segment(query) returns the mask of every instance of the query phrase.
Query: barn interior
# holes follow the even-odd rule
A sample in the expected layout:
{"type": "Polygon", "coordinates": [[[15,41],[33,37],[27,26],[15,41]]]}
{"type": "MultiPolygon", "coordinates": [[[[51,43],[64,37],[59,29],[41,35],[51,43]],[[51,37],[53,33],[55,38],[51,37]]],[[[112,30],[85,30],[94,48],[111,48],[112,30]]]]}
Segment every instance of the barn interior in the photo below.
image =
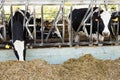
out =
{"type": "MultiPolygon", "coordinates": [[[[88,38],[84,32],[76,32],[72,29],[71,24],[71,17],[69,20],[69,14],[73,9],[86,8],[91,8],[91,10],[94,6],[100,7],[105,10],[109,10],[107,11],[112,12],[120,11],[120,0],[1,0],[0,3],[0,80],[119,80],[120,78],[119,74],[120,72],[120,53],[120,48],[119,44],[120,42],[118,33],[119,31],[118,29],[114,37],[110,36],[111,37],[105,37],[105,41],[99,41],[98,37],[99,35],[97,37],[97,41],[95,42],[92,38],[92,30],[91,28],[90,38],[88,38]],[[27,24],[25,23],[24,25],[27,30],[27,40],[28,44],[26,46],[27,48],[26,61],[23,62],[17,61],[12,48],[13,47],[8,44],[12,41],[11,40],[8,33],[8,28],[9,26],[6,27],[10,19],[18,9],[21,9],[30,12],[31,16],[27,24]],[[80,36],[79,42],[74,42],[75,36],[75,35],[80,34],[79,37],[80,36]],[[33,19],[33,23],[29,25],[29,22],[32,17],[33,19]],[[32,33],[31,29],[33,29],[32,33]]],[[[117,19],[115,19],[115,23],[113,23],[113,25],[119,27],[119,23],[117,19]]],[[[86,18],[92,16],[93,10],[89,11],[91,12],[90,16],[86,16],[86,18]]],[[[84,20],[83,26],[88,25],[85,21],[84,19],[83,22],[84,20]]],[[[92,23],[88,23],[90,27],[92,27],[92,23]]]]}
{"type": "MultiPolygon", "coordinates": [[[[71,20],[69,17],[70,12],[75,9],[84,8],[92,9],[92,8],[96,6],[102,8],[103,10],[107,10],[110,12],[115,12],[120,10],[120,2],[117,0],[74,0],[76,1],[70,0],[40,0],[42,1],[36,0],[1,0],[0,9],[0,48],[5,50],[8,49],[8,53],[10,48],[10,54],[11,52],[12,46],[11,46],[8,44],[12,41],[11,40],[9,37],[8,28],[10,26],[6,26],[8,23],[10,19],[14,14],[16,10],[20,9],[30,13],[30,17],[28,20],[28,22],[23,24],[27,30],[27,43],[26,47],[31,49],[32,48],[38,49],[41,48],[45,50],[50,48],[52,52],[56,47],[56,51],[49,53],[54,55],[54,54],[59,53],[61,54],[62,51],[59,51],[59,48],[65,49],[63,52],[67,52],[66,50],[70,50],[69,49],[74,51],[75,50],[70,48],[75,48],[76,50],[76,45],[78,49],[82,47],[84,47],[86,50],[88,52],[83,52],[85,51],[84,49],[82,50],[81,48],[80,54],[86,53],[90,53],[97,54],[95,53],[101,51],[101,46],[104,47],[103,54],[105,49],[109,52],[105,52],[106,53],[110,54],[108,46],[117,48],[116,50],[118,54],[119,52],[119,50],[117,50],[119,46],[119,36],[118,34],[119,30],[117,30],[116,35],[113,36],[115,37],[109,36],[111,37],[105,37],[105,40],[103,41],[99,41],[98,36],[99,36],[97,33],[97,41],[94,41],[94,39],[92,39],[92,29],[89,31],[91,31],[89,39],[88,37],[87,37],[85,32],[76,32],[72,29],[71,24],[72,21],[71,20]],[[79,37],[80,37],[79,42],[76,42],[74,41],[75,37],[76,34],[80,34],[79,37]],[[29,24],[29,22],[33,17],[33,21],[32,24],[29,24]],[[93,52],[92,50],[95,46],[96,48],[93,52]],[[32,28],[32,33],[31,31],[32,28]],[[89,47],[90,49],[87,48],[89,47]]],[[[90,26],[88,27],[92,27],[92,23],[86,23],[84,19],[83,22],[84,20],[83,26],[88,25],[90,26]]],[[[114,24],[114,26],[118,27],[117,29],[119,29],[119,24],[118,20],[116,20],[114,24]]],[[[85,17],[87,18],[92,16],[93,11],[91,10],[91,14],[88,16],[85,17]]],[[[9,58],[7,57],[1,60],[9,59],[13,58],[12,56],[9,58]]],[[[33,59],[37,57],[35,56],[33,56],[31,52],[30,54],[32,55],[33,59]]],[[[70,55],[75,56],[71,51],[70,54],[70,55]]],[[[49,54],[48,52],[41,51],[44,53],[49,54]]],[[[48,61],[50,60],[48,58],[44,58],[48,61]]],[[[76,54],[79,54],[79,51],[77,51],[76,54]]],[[[0,52],[3,54],[4,50],[0,52]]],[[[35,51],[33,50],[31,51],[27,50],[30,52],[35,51]]],[[[38,51],[34,53],[39,53],[39,51],[38,51]]],[[[110,49],[113,51],[115,50],[110,49]]],[[[65,56],[63,55],[62,55],[63,57],[65,56]]],[[[69,59],[67,58],[66,58],[64,59],[69,59]]],[[[29,59],[32,57],[28,58],[29,59]]]]}
{"type": "MultiPolygon", "coordinates": [[[[71,22],[69,18],[69,14],[73,9],[80,8],[92,8],[95,6],[100,7],[105,10],[107,10],[110,12],[119,11],[119,1],[107,0],[106,1],[102,0],[85,0],[87,1],[79,0],[74,1],[70,0],[41,0],[43,1],[35,0],[18,0],[20,1],[14,0],[1,0],[1,6],[0,10],[1,16],[1,38],[0,36],[1,43],[1,47],[2,47],[6,46],[3,44],[10,41],[8,34],[8,28],[6,26],[10,19],[12,15],[13,16],[15,11],[18,9],[21,9],[30,12],[31,16],[29,20],[28,18],[28,23],[26,23],[24,24],[27,30],[28,34],[29,35],[25,35],[29,38],[27,39],[28,43],[28,46],[35,47],[35,46],[39,47],[44,46],[73,46],[77,44],[78,45],[97,45],[101,44],[104,45],[119,44],[118,35],[114,35],[115,39],[112,37],[106,37],[104,41],[99,41],[98,38],[95,42],[93,38],[92,40],[92,32],[90,33],[90,37],[89,39],[86,35],[86,33],[80,32],[76,32],[72,29],[71,24],[71,22]],[[76,34],[80,34],[80,38],[79,42],[76,43],[74,40],[76,34]],[[34,18],[34,19],[32,24],[29,24],[29,22],[32,17],[34,18]],[[37,22],[37,19],[41,20],[37,22]]],[[[92,23],[86,23],[86,22],[82,25],[86,25],[89,24],[91,28],[92,27],[92,23]]],[[[116,21],[114,24],[119,26],[118,22],[116,21]]],[[[90,16],[86,16],[89,17],[93,16],[92,15],[92,13],[90,16]]],[[[93,12],[92,10],[91,13],[93,12]]],[[[117,31],[116,34],[118,33],[117,31]]]]}

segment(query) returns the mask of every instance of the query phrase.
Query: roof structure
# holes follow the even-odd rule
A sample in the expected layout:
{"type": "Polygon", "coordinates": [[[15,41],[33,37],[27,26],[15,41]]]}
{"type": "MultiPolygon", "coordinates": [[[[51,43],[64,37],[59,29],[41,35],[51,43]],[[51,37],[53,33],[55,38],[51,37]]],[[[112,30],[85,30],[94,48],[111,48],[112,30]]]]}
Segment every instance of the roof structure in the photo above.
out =
{"type": "Polygon", "coordinates": [[[120,0],[2,0],[0,1],[1,3],[4,2],[4,4],[10,5],[13,4],[27,4],[25,3],[34,4],[61,4],[61,2],[63,2],[71,4],[90,4],[91,2],[95,3],[94,2],[98,4],[102,4],[106,3],[113,4],[120,4],[120,0]]]}

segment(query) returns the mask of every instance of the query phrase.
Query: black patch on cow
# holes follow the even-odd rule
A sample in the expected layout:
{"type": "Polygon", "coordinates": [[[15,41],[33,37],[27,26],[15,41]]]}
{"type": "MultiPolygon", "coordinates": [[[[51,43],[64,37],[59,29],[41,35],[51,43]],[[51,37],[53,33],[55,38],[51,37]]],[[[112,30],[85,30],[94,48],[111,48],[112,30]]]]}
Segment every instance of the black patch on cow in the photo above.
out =
{"type": "Polygon", "coordinates": [[[112,13],[109,25],[110,35],[111,33],[112,38],[116,38],[117,35],[120,35],[120,11],[116,11],[118,12],[114,12],[112,13]],[[119,20],[115,21],[114,20],[112,20],[117,18],[119,20]],[[116,23],[118,24],[113,24],[116,23]]]}
{"type": "MultiPolygon", "coordinates": [[[[77,31],[79,26],[83,19],[88,9],[89,8],[81,8],[79,9],[74,9],[72,12],[72,27],[76,33],[76,31],[77,31]]],[[[102,20],[100,16],[100,14],[104,11],[102,10],[99,11],[94,13],[92,17],[92,33],[100,32],[98,33],[102,34],[102,32],[104,29],[104,25],[102,20]],[[100,20],[98,21],[94,20],[96,19],[100,20]],[[98,29],[98,27],[99,27],[99,28],[98,29]]],[[[90,26],[88,25],[84,26],[86,27],[88,34],[90,34],[90,26]]],[[[86,23],[90,23],[90,17],[86,22],[86,23]]],[[[79,31],[83,31],[83,25],[79,30],[79,31]]],[[[99,7],[95,7],[94,6],[93,11],[97,9],[99,7]]],[[[89,11],[89,13],[90,13],[90,12],[89,11]]],[[[87,15],[88,15],[88,14],[87,13],[87,15]]]]}
{"type": "Polygon", "coordinates": [[[23,41],[24,39],[24,34],[23,36],[24,33],[23,26],[19,21],[15,21],[13,24],[13,41],[14,43],[16,39],[17,40],[23,41]]]}

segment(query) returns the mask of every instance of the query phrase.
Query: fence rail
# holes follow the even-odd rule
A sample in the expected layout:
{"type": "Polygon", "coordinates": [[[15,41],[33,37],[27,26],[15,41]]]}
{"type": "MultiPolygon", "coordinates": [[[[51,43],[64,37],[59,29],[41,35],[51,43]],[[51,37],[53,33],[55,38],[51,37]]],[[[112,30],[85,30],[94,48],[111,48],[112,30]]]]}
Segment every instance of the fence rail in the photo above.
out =
{"type": "MultiPolygon", "coordinates": [[[[67,19],[66,20],[65,8],[66,6],[69,7],[69,12],[71,12],[75,7],[73,6],[79,6],[79,7],[84,5],[88,7],[88,9],[90,5],[95,6],[102,6],[117,5],[118,10],[120,10],[120,1],[118,0],[74,0],[76,1],[70,0],[61,0],[63,1],[57,0],[24,0],[7,0],[3,1],[5,2],[1,1],[1,7],[2,5],[1,12],[2,18],[0,18],[2,23],[1,24],[1,25],[5,25],[1,28],[1,35],[4,39],[1,38],[1,45],[3,46],[2,42],[3,43],[4,42],[10,41],[8,40],[7,39],[5,23],[5,13],[4,6],[10,6],[10,11],[12,15],[14,11],[13,8],[13,6],[20,5],[24,6],[26,11],[28,11],[28,7],[31,6],[32,6],[33,10],[31,11],[33,11],[31,15],[35,18],[33,24],[24,24],[28,29],[32,25],[34,29],[35,30],[31,33],[29,33],[28,40],[28,42],[31,36],[33,38],[33,42],[29,44],[33,46],[63,46],[61,45],[65,46],[82,45],[89,45],[98,44],[96,45],[103,44],[117,44],[117,46],[120,42],[118,39],[114,40],[113,40],[110,38],[106,38],[106,40],[102,42],[101,43],[98,39],[97,43],[92,40],[93,39],[88,39],[85,35],[81,35],[81,40],[78,42],[77,43],[75,42],[74,41],[75,32],[72,30],[71,25],[72,20],[68,22],[68,19],[67,19]],[[44,16],[43,12],[44,10],[44,6],[47,6],[45,5],[50,5],[54,7],[54,5],[59,5],[59,9],[56,14],[54,20],[49,23],[49,27],[48,25],[46,26],[50,29],[46,31],[43,30],[45,26],[44,16]],[[36,11],[35,6],[40,6],[40,11],[41,21],[40,25],[42,30],[41,32],[36,30],[36,21],[35,21],[37,13],[36,14],[37,10],[36,11]],[[57,38],[56,36],[50,37],[50,33],[51,35],[53,30],[55,32],[57,33],[57,38]],[[46,38],[44,38],[46,32],[48,33],[46,38]],[[39,35],[37,35],[37,33],[38,31],[39,35]]],[[[88,17],[88,14],[85,19],[90,16],[92,15],[93,11],[91,11],[91,13],[88,17]]],[[[89,23],[90,26],[93,26],[91,25],[93,24],[89,23]]],[[[120,26],[117,22],[116,25],[120,26]]],[[[67,15],[67,18],[69,17],[69,15],[67,15]]],[[[92,37],[92,32],[90,36],[92,37]]],[[[88,23],[85,24],[88,25],[88,23]]],[[[78,31],[77,34],[79,33],[78,31]]]]}

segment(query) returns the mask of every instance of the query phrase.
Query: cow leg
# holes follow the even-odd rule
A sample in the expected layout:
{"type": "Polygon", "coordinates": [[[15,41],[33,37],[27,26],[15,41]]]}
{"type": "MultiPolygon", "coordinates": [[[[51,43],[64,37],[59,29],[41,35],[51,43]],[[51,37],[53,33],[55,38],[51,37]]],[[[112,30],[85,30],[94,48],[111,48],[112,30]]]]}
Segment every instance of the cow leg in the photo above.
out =
{"type": "Polygon", "coordinates": [[[18,57],[19,61],[24,61],[24,53],[23,53],[25,48],[24,45],[24,41],[17,40],[12,44],[14,45],[14,49],[15,49],[19,58],[18,57]]]}

